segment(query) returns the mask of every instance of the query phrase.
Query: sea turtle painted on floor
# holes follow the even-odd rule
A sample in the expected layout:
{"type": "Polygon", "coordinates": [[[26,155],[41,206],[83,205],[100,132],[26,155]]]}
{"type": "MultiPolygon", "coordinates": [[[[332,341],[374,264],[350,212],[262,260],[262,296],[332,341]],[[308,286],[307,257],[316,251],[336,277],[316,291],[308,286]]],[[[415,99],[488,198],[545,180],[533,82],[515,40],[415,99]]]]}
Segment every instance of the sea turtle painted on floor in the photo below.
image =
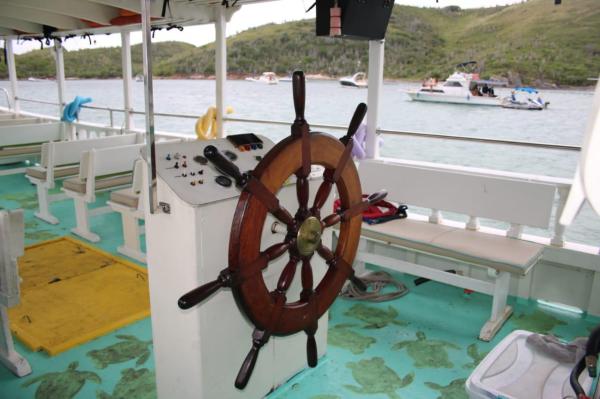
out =
{"type": "Polygon", "coordinates": [[[362,304],[356,304],[343,314],[347,316],[355,318],[367,323],[363,328],[373,329],[377,329],[385,327],[390,323],[401,326],[404,326],[408,324],[407,322],[396,320],[398,313],[392,306],[388,306],[387,311],[373,306],[369,306],[362,304]]]}
{"type": "Polygon", "coordinates": [[[513,318],[514,323],[517,325],[518,329],[529,331],[541,334],[547,334],[557,326],[568,324],[548,313],[536,309],[532,314],[527,314],[523,313],[518,316],[513,318]]]}
{"type": "Polygon", "coordinates": [[[81,389],[85,384],[87,380],[100,384],[102,379],[95,373],[86,371],[80,371],[76,370],[79,365],[77,361],[70,363],[66,371],[60,372],[51,372],[33,378],[25,382],[22,386],[26,387],[41,381],[35,393],[35,399],[57,399],[55,398],[68,399],[73,398],[81,389]]]}
{"type": "Polygon", "coordinates": [[[409,356],[414,359],[416,368],[424,368],[428,367],[433,368],[453,368],[453,364],[450,361],[446,349],[461,349],[458,345],[449,342],[438,340],[428,340],[424,332],[418,331],[416,334],[417,340],[403,341],[396,343],[392,348],[395,350],[400,350],[406,348],[409,356]]]}
{"type": "Polygon", "coordinates": [[[140,366],[146,362],[151,354],[150,347],[152,345],[152,341],[140,341],[137,337],[130,335],[117,335],[116,337],[122,340],[122,341],[102,349],[89,351],[87,354],[98,368],[103,369],[110,365],[125,362],[137,358],[136,366],[140,366]]]}
{"type": "Polygon", "coordinates": [[[455,379],[445,386],[442,386],[435,383],[429,382],[425,382],[425,385],[432,389],[439,391],[442,394],[435,399],[468,399],[469,397],[466,391],[465,385],[466,379],[455,379]]]}
{"type": "Polygon", "coordinates": [[[360,387],[349,385],[343,385],[347,389],[360,395],[371,394],[386,394],[391,399],[401,399],[395,391],[412,383],[414,377],[414,373],[407,374],[404,378],[400,378],[397,373],[386,365],[383,358],[379,357],[375,357],[371,359],[363,359],[358,362],[348,362],[346,366],[352,370],[352,375],[360,387]]]}
{"type": "Polygon", "coordinates": [[[339,324],[329,329],[327,338],[328,344],[349,350],[354,354],[361,354],[372,344],[376,342],[376,339],[371,337],[362,335],[352,330],[353,324],[339,324]]]}
{"type": "Polygon", "coordinates": [[[121,371],[122,376],[116,385],[112,395],[110,395],[102,391],[97,391],[97,399],[128,399],[132,398],[139,399],[155,399],[157,396],[155,378],[155,373],[145,368],[137,370],[129,368],[121,371]]]}
{"type": "Polygon", "coordinates": [[[464,365],[463,368],[468,369],[474,369],[485,357],[489,352],[480,352],[478,348],[477,344],[473,343],[467,347],[467,354],[472,360],[472,362],[464,365]]]}

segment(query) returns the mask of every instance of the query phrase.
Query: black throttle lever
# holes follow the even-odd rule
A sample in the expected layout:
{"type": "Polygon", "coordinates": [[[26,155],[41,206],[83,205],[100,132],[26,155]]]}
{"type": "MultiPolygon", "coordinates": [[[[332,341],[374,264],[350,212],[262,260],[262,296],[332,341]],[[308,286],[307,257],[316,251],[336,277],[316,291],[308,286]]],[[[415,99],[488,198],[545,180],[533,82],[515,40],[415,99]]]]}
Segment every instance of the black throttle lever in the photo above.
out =
{"type": "Polygon", "coordinates": [[[204,148],[204,156],[212,163],[213,163],[218,170],[231,177],[235,180],[237,186],[241,187],[245,186],[248,180],[248,175],[241,173],[239,168],[219,151],[214,145],[210,145],[204,148]]]}

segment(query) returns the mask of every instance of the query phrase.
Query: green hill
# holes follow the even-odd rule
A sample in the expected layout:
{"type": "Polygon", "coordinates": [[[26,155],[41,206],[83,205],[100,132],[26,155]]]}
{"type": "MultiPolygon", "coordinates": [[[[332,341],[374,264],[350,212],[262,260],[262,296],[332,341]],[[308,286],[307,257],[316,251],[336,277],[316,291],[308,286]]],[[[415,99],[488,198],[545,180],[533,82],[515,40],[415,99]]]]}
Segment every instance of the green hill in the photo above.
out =
{"type": "MultiPolygon", "coordinates": [[[[565,0],[561,6],[555,6],[551,0],[530,0],[524,3],[505,7],[462,10],[456,6],[442,9],[395,6],[386,37],[385,60],[385,77],[389,79],[399,78],[420,79],[430,75],[444,77],[453,70],[454,65],[462,61],[477,60],[482,68],[482,76],[508,77],[514,83],[540,84],[544,82],[571,85],[589,84],[588,77],[596,77],[600,72],[600,0],[565,0]]],[[[228,69],[230,73],[246,75],[271,70],[279,74],[286,74],[296,69],[333,76],[340,76],[367,69],[368,45],[366,41],[314,37],[314,19],[280,24],[271,24],[248,30],[228,39],[228,69]]],[[[155,74],[161,76],[210,75],[214,73],[214,44],[198,47],[175,42],[155,43],[155,74]]],[[[65,55],[66,75],[72,77],[120,77],[120,48],[68,51],[65,55]]],[[[54,67],[49,49],[17,56],[18,76],[54,76],[54,67]]],[[[141,46],[133,46],[134,73],[138,73],[141,66],[141,46]]],[[[0,65],[0,76],[6,76],[6,67],[0,65]]]]}

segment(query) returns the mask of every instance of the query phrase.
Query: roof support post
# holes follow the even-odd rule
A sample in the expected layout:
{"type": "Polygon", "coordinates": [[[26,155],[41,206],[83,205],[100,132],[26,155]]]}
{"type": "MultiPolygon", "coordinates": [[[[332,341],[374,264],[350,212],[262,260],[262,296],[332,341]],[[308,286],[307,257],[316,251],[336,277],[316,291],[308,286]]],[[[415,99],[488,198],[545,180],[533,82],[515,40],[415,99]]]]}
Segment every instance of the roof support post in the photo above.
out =
{"type": "Polygon", "coordinates": [[[224,122],[223,118],[224,114],[224,97],[225,85],[227,78],[227,60],[226,37],[226,22],[225,7],[221,6],[216,8],[215,23],[216,46],[215,63],[216,93],[216,107],[217,137],[221,138],[225,136],[224,122]]]}
{"type": "Polygon", "coordinates": [[[367,120],[366,153],[368,158],[379,158],[378,136],[377,131],[378,127],[379,107],[383,82],[384,60],[384,40],[373,40],[369,42],[368,90],[367,104],[368,102],[367,120]]]}
{"type": "Polygon", "coordinates": [[[20,104],[18,98],[18,93],[17,78],[16,67],[13,48],[13,39],[9,37],[5,39],[5,42],[8,72],[10,82],[10,86],[11,96],[9,107],[13,108],[14,112],[19,113],[20,109],[20,104]]]}
{"type": "Polygon", "coordinates": [[[122,64],[124,111],[124,125],[126,130],[133,129],[133,115],[131,114],[132,108],[132,69],[131,56],[130,35],[130,31],[121,31],[122,53],[122,64]]]}
{"type": "Polygon", "coordinates": [[[58,92],[59,112],[59,117],[62,117],[63,112],[65,104],[65,79],[64,64],[63,49],[61,41],[55,38],[54,43],[55,62],[56,68],[56,79],[58,92]]]}
{"type": "Polygon", "coordinates": [[[153,92],[152,69],[151,34],[151,0],[141,0],[142,37],[143,39],[142,48],[143,52],[142,56],[143,62],[144,86],[145,110],[146,140],[146,157],[148,168],[148,189],[149,210],[151,214],[155,214],[158,210],[156,160],[154,115],[153,92]]]}

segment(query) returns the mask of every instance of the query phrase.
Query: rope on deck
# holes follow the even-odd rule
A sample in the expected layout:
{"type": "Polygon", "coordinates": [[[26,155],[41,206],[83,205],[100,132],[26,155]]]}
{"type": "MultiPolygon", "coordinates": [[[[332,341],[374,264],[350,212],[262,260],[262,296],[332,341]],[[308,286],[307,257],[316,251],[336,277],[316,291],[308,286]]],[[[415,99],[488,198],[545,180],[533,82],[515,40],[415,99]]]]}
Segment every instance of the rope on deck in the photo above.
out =
{"type": "Polygon", "coordinates": [[[347,299],[356,300],[361,300],[375,302],[380,302],[392,300],[406,295],[409,291],[405,284],[393,278],[389,273],[382,271],[375,271],[364,276],[358,277],[366,286],[372,288],[366,291],[361,291],[352,284],[347,284],[345,288],[341,291],[340,296],[347,299]],[[396,290],[391,292],[382,293],[382,289],[390,285],[396,286],[396,290]]]}

